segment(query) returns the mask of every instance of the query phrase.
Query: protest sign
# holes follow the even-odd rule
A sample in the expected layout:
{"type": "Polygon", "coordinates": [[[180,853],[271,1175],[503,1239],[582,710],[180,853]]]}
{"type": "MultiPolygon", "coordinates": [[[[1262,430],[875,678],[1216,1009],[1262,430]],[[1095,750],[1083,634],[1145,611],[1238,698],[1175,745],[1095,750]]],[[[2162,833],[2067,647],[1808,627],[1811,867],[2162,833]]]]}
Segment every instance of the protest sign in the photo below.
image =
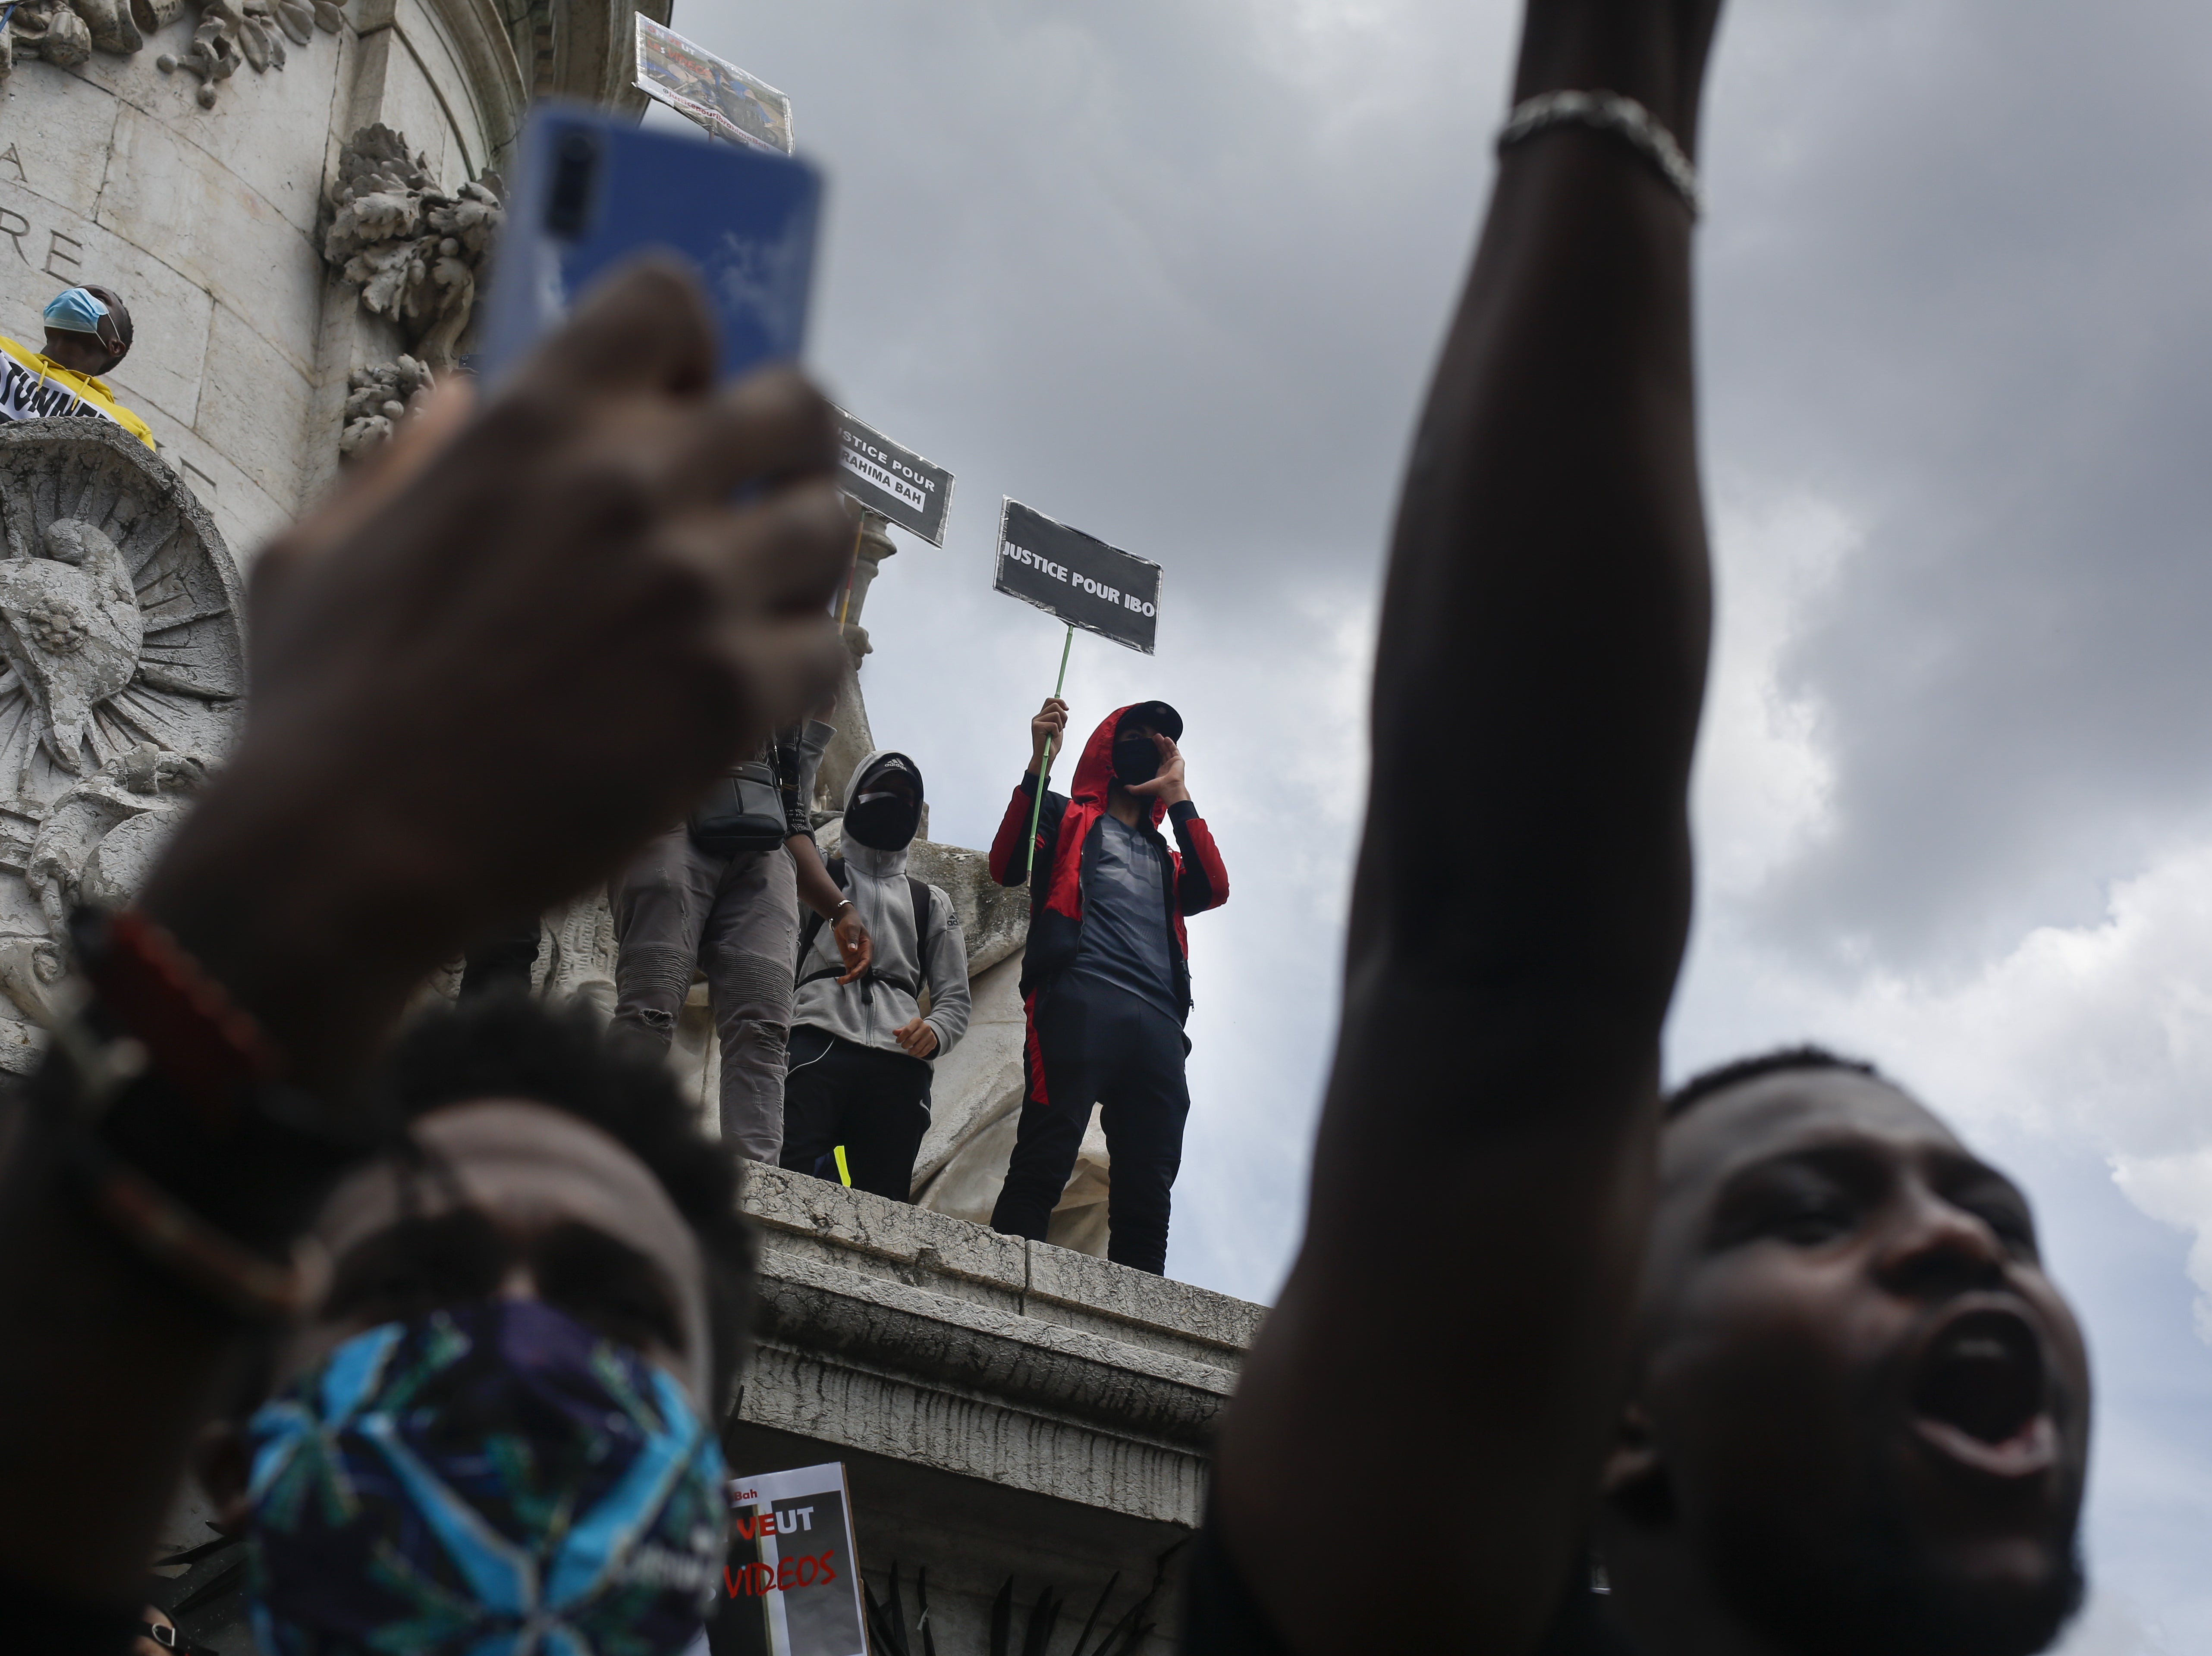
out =
{"type": "Polygon", "coordinates": [[[855,501],[941,549],[955,478],[950,472],[897,444],[842,409],[837,410],[842,440],[840,488],[855,501]]]}
{"type": "Polygon", "coordinates": [[[732,64],[708,52],[640,13],[636,17],[636,87],[647,95],[678,110],[715,135],[789,155],[793,148],[790,101],[786,95],[732,64]]]}
{"type": "Polygon", "coordinates": [[[1003,502],[994,588],[1045,610],[1072,628],[1080,628],[1146,654],[1153,653],[1162,575],[1160,566],[1133,556],[1007,498],[1003,502]]]}
{"type": "Polygon", "coordinates": [[[718,1653],[757,1656],[867,1656],[860,1589],[844,1468],[839,1462],[731,1480],[729,1549],[712,1644],[718,1653]]]}

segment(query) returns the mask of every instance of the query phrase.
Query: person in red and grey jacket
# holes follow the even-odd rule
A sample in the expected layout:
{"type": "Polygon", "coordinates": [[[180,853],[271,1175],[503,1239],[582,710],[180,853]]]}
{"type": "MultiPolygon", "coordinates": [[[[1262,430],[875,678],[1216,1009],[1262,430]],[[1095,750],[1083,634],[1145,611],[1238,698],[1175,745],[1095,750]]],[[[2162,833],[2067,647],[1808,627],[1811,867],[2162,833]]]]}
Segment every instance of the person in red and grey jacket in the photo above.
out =
{"type": "Polygon", "coordinates": [[[1111,1158],[1109,1259],[1157,1275],[1164,1272],[1170,1206],[1188,1107],[1183,1028],[1191,1004],[1184,918],[1224,904],[1229,883],[1220,856],[1185,786],[1182,716],[1163,701],[1119,708],[1094,731],[1076,764],[1072,798],[1046,792],[1034,846],[1025,847],[1047,743],[1062,747],[1067,706],[1054,697],[1032,722],[1032,761],[1011,800],[991,851],[991,873],[1004,886],[1031,878],[1031,915],[1020,986],[1026,1012],[1025,1094],[1006,1178],[991,1218],[995,1230],[1041,1240],[1069,1178],[1094,1104],[1099,1104],[1111,1158]],[[1178,847],[1170,847],[1158,830],[1164,817],[1172,823],[1178,847]]]}

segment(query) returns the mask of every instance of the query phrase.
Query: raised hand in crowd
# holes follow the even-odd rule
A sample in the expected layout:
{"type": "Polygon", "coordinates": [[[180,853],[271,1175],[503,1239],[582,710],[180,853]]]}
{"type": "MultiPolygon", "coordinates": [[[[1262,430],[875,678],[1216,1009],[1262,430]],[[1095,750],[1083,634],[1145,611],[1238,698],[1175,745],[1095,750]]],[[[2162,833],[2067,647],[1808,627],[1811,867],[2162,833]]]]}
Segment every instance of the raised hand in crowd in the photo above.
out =
{"type": "MultiPolygon", "coordinates": [[[[852,535],[830,482],[836,432],[824,401],[795,374],[773,371],[718,389],[708,307],[686,275],[647,261],[610,282],[483,408],[447,392],[380,466],[343,490],[264,554],[253,591],[253,701],[240,747],[153,873],[141,904],[258,1028],[254,1042],[326,1113],[321,1131],[340,1136],[359,1069],[422,976],[492,921],[544,907],[605,875],[737,756],[824,694],[842,649],[826,613],[852,535]]],[[[129,1604],[193,1434],[251,1329],[155,1267],[66,1190],[54,1116],[18,1117],[0,1199],[0,1585],[64,1603],[129,1604]]],[[[258,1159],[203,1157],[209,1183],[167,1193],[200,1213],[283,1215],[263,1239],[279,1247],[313,1209],[317,1190],[269,1191],[258,1159]]]]}
{"type": "Polygon", "coordinates": [[[828,477],[837,440],[825,402],[795,373],[767,372],[718,391],[710,325],[689,278],[674,267],[647,264],[602,292],[492,404],[471,416],[464,391],[446,392],[380,469],[347,488],[262,555],[252,591],[253,698],[240,747],[147,887],[143,904],[314,1074],[343,1071],[391,1018],[423,968],[495,921],[576,890],[684,810],[724,761],[820,696],[836,667],[836,640],[822,612],[850,530],[828,477]],[[776,486],[736,505],[732,491],[750,480],[776,486]]]}
{"type": "MultiPolygon", "coordinates": [[[[1280,1299],[1249,1356],[1222,1435],[1215,1495],[1221,1542],[1267,1617],[1295,1652],[1532,1649],[1577,1558],[1618,1392],[1651,1194],[1662,1026],[1682,950],[1691,898],[1686,792],[1705,671],[1710,592],[1695,447],[1689,261],[1693,214],[1659,167],[1617,133],[1567,126],[1504,151],[1474,267],[1437,367],[1404,482],[1378,641],[1372,719],[1375,766],[1350,923],[1342,1028],[1316,1145],[1308,1235],[1280,1299]],[[1359,1572],[1311,1568],[1312,1445],[1326,1441],[1329,1467],[1376,1510],[1404,1514],[1393,1575],[1433,1589],[1375,1592],[1359,1572]],[[1423,1196],[1409,1200],[1408,1158],[1419,1161],[1423,1196]]],[[[1635,98],[1692,153],[1716,0],[1529,0],[1515,96],[1598,88],[1635,98]]]]}

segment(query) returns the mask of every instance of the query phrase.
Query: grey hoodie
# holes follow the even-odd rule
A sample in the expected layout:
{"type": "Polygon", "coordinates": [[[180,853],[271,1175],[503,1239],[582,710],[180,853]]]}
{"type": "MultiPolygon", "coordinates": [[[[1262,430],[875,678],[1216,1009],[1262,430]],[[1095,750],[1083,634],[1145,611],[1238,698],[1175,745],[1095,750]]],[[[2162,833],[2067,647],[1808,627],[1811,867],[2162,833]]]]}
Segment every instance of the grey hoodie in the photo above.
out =
{"type": "MultiPolygon", "coordinates": [[[[887,852],[861,844],[848,834],[840,846],[847,868],[846,889],[873,942],[873,960],[867,976],[845,986],[817,973],[842,971],[832,927],[822,925],[799,963],[793,1024],[809,1024],[860,1046],[902,1053],[892,1033],[917,1016],[918,999],[897,984],[927,984],[932,1007],[927,1019],[939,1042],[933,1058],[944,1056],[960,1040],[969,1022],[970,1001],[964,941],[957,914],[944,890],[933,885],[929,936],[917,943],[906,849],[887,852]]],[[[855,767],[847,786],[843,804],[849,810],[866,774],[887,750],[877,750],[855,767]]]]}

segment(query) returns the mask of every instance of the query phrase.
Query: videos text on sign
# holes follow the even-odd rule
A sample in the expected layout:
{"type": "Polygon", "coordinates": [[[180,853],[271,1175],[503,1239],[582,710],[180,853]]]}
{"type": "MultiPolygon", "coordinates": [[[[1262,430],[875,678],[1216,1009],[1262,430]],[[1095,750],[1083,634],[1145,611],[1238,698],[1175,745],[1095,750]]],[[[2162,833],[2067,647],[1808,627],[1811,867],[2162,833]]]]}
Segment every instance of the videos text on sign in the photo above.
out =
{"type": "MultiPolygon", "coordinates": [[[[830,1583],[839,1579],[833,1562],[836,1549],[833,1546],[818,1556],[784,1556],[775,1567],[759,1562],[724,1569],[725,1583],[728,1597],[751,1596],[830,1583]]],[[[786,1536],[811,1532],[815,1508],[810,1506],[732,1517],[732,1528],[739,1540],[754,1541],[773,1536],[786,1536]]]]}

